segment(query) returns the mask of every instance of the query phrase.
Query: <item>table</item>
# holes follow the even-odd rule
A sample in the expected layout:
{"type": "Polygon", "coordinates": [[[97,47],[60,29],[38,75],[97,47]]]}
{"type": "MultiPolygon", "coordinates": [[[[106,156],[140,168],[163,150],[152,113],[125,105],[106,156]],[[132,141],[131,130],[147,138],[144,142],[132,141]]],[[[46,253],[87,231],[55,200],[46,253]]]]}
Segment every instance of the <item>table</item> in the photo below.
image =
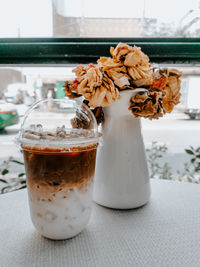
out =
{"type": "Polygon", "coordinates": [[[40,236],[36,231],[32,225],[29,215],[27,195],[26,189],[6,194],[0,196],[0,267],[49,267],[76,266],[80,267],[85,266],[90,267],[117,266],[122,267],[129,266],[168,267],[189,266],[200,266],[200,185],[183,182],[179,182],[162,180],[152,180],[152,194],[150,202],[142,208],[127,211],[123,211],[108,209],[94,204],[92,217],[87,227],[83,232],[73,239],[62,241],[51,241],[40,236]]]}

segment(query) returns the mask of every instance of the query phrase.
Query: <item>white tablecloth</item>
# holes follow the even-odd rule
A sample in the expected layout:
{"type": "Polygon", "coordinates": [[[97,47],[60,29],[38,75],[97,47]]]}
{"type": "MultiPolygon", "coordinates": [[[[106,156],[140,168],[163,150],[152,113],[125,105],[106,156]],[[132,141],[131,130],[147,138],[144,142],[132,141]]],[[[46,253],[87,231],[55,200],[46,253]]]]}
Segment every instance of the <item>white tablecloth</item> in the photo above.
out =
{"type": "Polygon", "coordinates": [[[89,266],[95,267],[98,266],[117,266],[121,267],[130,266],[164,267],[165,266],[173,267],[184,266],[200,266],[200,185],[193,184],[159,180],[152,180],[152,194],[150,202],[145,206],[138,209],[126,211],[120,211],[108,209],[94,204],[93,215],[86,229],[76,237],[70,240],[62,241],[51,241],[40,236],[36,231],[32,225],[29,215],[27,196],[26,190],[9,193],[0,196],[0,267],[34,267],[89,266]]]}

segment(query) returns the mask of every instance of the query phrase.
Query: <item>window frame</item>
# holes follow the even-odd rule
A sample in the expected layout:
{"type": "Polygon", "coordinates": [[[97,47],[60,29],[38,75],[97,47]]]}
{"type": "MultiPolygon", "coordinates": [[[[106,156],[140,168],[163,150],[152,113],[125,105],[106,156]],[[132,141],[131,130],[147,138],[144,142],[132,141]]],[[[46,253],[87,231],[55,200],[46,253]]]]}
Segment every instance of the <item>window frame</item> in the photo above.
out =
{"type": "Polygon", "coordinates": [[[97,59],[101,56],[109,56],[109,50],[110,46],[116,46],[120,41],[132,45],[140,46],[145,53],[149,56],[151,62],[156,63],[175,63],[177,64],[200,63],[200,38],[6,38],[4,39],[0,39],[0,64],[72,64],[96,62],[97,59]]]}

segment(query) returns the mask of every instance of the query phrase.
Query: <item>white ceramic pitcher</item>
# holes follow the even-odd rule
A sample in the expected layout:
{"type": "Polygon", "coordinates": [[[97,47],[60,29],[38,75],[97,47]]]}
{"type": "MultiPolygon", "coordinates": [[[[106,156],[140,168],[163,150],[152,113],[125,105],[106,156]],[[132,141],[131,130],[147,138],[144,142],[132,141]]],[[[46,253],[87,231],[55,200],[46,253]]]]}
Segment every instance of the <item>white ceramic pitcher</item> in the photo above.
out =
{"type": "Polygon", "coordinates": [[[134,92],[129,90],[121,92],[121,98],[110,106],[104,109],[105,121],[102,127],[103,139],[103,146],[100,146],[98,150],[94,186],[93,198],[95,202],[106,207],[118,209],[130,209],[139,207],[147,203],[150,197],[150,184],[146,158],[143,140],[141,133],[141,126],[140,119],[134,117],[129,109],[130,99],[134,92]]]}

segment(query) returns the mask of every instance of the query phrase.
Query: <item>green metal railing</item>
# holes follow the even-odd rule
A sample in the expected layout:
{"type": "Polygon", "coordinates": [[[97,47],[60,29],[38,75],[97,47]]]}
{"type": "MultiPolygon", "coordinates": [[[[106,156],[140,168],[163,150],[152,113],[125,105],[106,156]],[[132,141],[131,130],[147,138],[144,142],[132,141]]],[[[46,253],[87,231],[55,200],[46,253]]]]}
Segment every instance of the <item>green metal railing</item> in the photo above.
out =
{"type": "Polygon", "coordinates": [[[200,38],[41,38],[19,38],[17,39],[9,38],[7,39],[0,39],[0,64],[71,64],[95,62],[100,56],[109,56],[109,50],[110,46],[115,46],[120,42],[124,42],[129,44],[140,46],[145,53],[150,57],[151,62],[160,63],[200,63],[200,38]]]}

